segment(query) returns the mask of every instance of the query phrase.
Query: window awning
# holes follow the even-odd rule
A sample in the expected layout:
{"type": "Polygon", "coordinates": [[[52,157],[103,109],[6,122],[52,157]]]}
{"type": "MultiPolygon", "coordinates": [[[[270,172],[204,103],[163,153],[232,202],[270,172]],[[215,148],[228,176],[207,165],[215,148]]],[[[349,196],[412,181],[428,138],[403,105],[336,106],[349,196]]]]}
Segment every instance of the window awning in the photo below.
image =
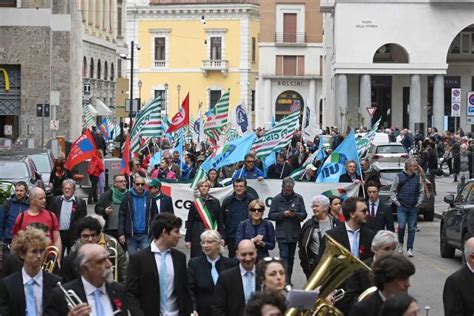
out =
{"type": "Polygon", "coordinates": [[[86,105],[89,111],[92,115],[93,116],[97,116],[99,115],[97,110],[89,103],[86,104],[86,105]]]}
{"type": "Polygon", "coordinates": [[[96,97],[92,97],[91,100],[91,104],[94,106],[97,113],[97,114],[94,115],[107,116],[112,114],[112,110],[102,101],[96,97]]]}

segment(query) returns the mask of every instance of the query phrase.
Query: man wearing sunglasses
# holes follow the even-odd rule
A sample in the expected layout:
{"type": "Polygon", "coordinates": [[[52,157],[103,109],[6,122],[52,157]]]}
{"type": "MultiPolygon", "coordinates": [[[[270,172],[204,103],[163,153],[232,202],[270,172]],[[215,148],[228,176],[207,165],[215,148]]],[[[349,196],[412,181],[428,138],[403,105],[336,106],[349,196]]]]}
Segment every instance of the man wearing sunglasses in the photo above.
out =
{"type": "Polygon", "coordinates": [[[244,163],[241,168],[237,169],[234,173],[233,177],[231,178],[234,180],[239,178],[242,179],[256,179],[263,180],[264,176],[264,175],[263,171],[259,169],[256,165],[256,158],[254,154],[253,153],[250,153],[246,154],[244,159],[244,163]]]}
{"type": "Polygon", "coordinates": [[[149,237],[151,220],[156,212],[156,203],[151,203],[145,188],[145,179],[139,176],[134,179],[134,184],[132,189],[126,193],[119,210],[119,219],[118,228],[119,242],[123,245],[127,244],[127,249],[130,255],[136,253],[139,249],[142,250],[149,246],[150,241],[149,237]]]}

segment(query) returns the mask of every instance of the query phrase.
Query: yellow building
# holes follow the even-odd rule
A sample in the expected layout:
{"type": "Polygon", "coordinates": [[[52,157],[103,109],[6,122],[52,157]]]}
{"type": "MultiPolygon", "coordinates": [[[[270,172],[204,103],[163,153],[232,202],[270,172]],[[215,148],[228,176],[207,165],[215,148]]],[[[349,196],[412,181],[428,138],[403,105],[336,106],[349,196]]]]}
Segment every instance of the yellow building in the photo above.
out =
{"type": "MultiPolygon", "coordinates": [[[[255,85],[258,69],[259,1],[234,1],[220,0],[218,4],[203,0],[152,0],[145,4],[143,0],[136,0],[127,6],[127,43],[134,41],[139,50],[134,52],[134,98],[140,97],[145,101],[160,94],[164,100],[166,113],[172,117],[189,91],[191,115],[196,116],[199,104],[202,104],[202,114],[213,106],[226,90],[230,88],[230,110],[239,104],[244,104],[251,113],[254,107],[255,85]]],[[[130,76],[130,63],[127,71],[130,76]]]]}

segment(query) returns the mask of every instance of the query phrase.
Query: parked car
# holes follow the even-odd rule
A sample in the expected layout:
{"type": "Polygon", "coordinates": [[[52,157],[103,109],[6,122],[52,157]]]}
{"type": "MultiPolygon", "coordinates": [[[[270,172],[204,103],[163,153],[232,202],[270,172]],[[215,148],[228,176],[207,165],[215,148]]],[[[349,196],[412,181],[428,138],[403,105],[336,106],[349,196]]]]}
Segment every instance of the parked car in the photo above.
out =
{"type": "Polygon", "coordinates": [[[387,143],[389,142],[381,144],[372,144],[369,150],[368,156],[369,163],[381,162],[385,162],[402,163],[409,158],[409,153],[403,145],[399,143],[387,143]]]}
{"type": "MultiPolygon", "coordinates": [[[[400,163],[375,163],[370,166],[371,170],[375,170],[380,176],[381,187],[379,195],[382,202],[390,203],[390,196],[389,192],[392,184],[398,174],[404,170],[404,164],[400,163]]],[[[425,196],[423,200],[419,209],[419,214],[423,215],[423,219],[426,221],[433,221],[434,217],[434,205],[435,203],[433,187],[431,183],[427,181],[428,188],[430,193],[430,197],[425,196]]],[[[391,203],[392,210],[392,214],[396,217],[397,209],[395,204],[391,203]]]]}
{"type": "Polygon", "coordinates": [[[465,184],[457,194],[450,194],[445,196],[444,200],[449,206],[447,210],[443,212],[440,227],[440,255],[444,258],[450,258],[454,257],[455,251],[457,249],[463,252],[465,241],[474,234],[474,179],[473,179],[466,182],[465,184]]]}
{"type": "Polygon", "coordinates": [[[40,186],[45,188],[45,192],[47,196],[52,196],[52,190],[48,186],[44,186],[44,183],[41,178],[41,175],[38,171],[32,159],[28,155],[24,155],[13,154],[6,152],[2,152],[0,156],[0,181],[6,181],[14,183],[21,181],[23,181],[27,183],[30,189],[36,186],[40,186]]]}
{"type": "Polygon", "coordinates": [[[42,179],[46,186],[49,182],[51,172],[53,168],[54,162],[54,158],[51,152],[52,151],[38,150],[37,151],[27,152],[28,156],[32,159],[36,166],[38,171],[41,175],[42,179]]]}

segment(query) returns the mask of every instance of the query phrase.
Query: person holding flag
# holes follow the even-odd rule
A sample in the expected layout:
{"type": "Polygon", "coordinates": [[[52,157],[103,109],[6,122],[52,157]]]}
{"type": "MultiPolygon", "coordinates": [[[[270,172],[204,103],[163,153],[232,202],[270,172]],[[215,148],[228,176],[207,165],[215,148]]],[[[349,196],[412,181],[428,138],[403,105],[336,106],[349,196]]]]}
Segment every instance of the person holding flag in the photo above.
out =
{"type": "Polygon", "coordinates": [[[203,255],[202,249],[200,243],[200,237],[203,232],[210,229],[219,231],[219,233],[223,234],[223,216],[219,200],[209,194],[210,185],[207,180],[202,180],[197,183],[197,188],[199,192],[199,196],[190,207],[188,215],[185,239],[185,243],[186,247],[191,249],[190,257],[192,258],[203,255]]]}

